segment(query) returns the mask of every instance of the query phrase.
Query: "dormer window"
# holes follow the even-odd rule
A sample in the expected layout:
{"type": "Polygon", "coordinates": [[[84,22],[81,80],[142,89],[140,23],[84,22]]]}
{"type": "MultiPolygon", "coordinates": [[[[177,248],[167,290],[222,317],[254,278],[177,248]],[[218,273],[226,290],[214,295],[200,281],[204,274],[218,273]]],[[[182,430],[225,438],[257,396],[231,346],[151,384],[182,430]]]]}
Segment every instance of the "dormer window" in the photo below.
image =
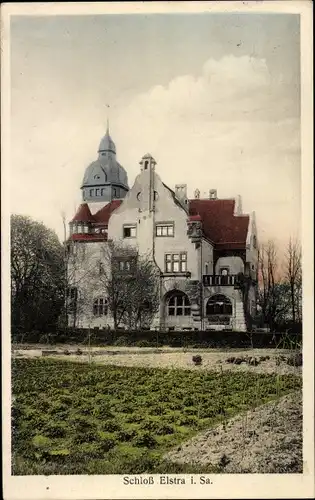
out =
{"type": "Polygon", "coordinates": [[[149,165],[149,161],[146,160],[144,163],[144,169],[147,170],[149,165]]]}

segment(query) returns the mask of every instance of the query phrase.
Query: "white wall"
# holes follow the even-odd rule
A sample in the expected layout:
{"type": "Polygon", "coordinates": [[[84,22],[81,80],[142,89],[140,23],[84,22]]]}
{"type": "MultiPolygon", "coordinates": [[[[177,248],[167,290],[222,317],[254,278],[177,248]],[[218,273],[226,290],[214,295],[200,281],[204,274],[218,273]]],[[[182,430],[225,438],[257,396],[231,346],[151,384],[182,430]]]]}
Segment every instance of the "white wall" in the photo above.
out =
{"type": "Polygon", "coordinates": [[[165,253],[187,252],[187,270],[191,272],[191,279],[198,279],[198,252],[193,244],[187,235],[187,222],[188,216],[184,208],[178,206],[174,200],[171,192],[163,184],[160,178],[156,173],[152,173],[151,179],[148,171],[143,171],[137,177],[133,186],[120,206],[111,216],[108,227],[108,235],[109,239],[124,241],[126,244],[138,247],[140,254],[154,254],[156,262],[163,273],[165,270],[165,253]],[[160,222],[174,222],[174,236],[164,237],[155,237],[155,224],[160,222]],[[137,227],[137,238],[122,239],[124,224],[135,224],[137,227]],[[152,193],[155,192],[157,198],[154,202],[154,207],[150,207],[147,192],[150,191],[150,184],[152,193]],[[141,197],[138,199],[139,192],[141,197]]]}
{"type": "Polygon", "coordinates": [[[213,274],[213,247],[210,242],[206,241],[207,240],[202,240],[202,275],[207,274],[206,271],[206,263],[208,266],[208,274],[213,274]]]}
{"type": "Polygon", "coordinates": [[[234,275],[239,274],[237,273],[243,272],[244,274],[244,264],[242,259],[238,256],[230,256],[228,257],[220,257],[217,261],[215,267],[215,274],[220,274],[220,268],[224,268],[225,267],[229,268],[229,274],[234,275]]]}

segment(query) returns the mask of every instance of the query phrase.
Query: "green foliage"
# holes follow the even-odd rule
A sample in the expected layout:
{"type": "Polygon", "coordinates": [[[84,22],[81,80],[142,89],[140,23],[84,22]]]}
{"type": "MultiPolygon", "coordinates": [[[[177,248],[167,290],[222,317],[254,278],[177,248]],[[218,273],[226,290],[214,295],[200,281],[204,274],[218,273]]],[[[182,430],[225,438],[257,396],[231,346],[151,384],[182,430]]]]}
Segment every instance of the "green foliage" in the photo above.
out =
{"type": "MultiPolygon", "coordinates": [[[[167,470],[161,461],[162,454],[171,446],[177,445],[203,428],[291,391],[301,387],[301,379],[295,376],[283,375],[260,375],[256,373],[222,372],[223,373],[91,365],[38,358],[40,359],[14,359],[12,363],[12,381],[14,400],[12,408],[13,469],[15,474],[133,474],[167,470]]],[[[181,471],[180,467],[172,465],[170,470],[181,471]]],[[[183,470],[192,471],[191,466],[183,470]]]]}
{"type": "Polygon", "coordinates": [[[64,304],[64,257],[63,248],[56,234],[41,223],[21,215],[11,215],[11,315],[13,331],[18,333],[36,331],[44,333],[55,330],[64,304]]]}

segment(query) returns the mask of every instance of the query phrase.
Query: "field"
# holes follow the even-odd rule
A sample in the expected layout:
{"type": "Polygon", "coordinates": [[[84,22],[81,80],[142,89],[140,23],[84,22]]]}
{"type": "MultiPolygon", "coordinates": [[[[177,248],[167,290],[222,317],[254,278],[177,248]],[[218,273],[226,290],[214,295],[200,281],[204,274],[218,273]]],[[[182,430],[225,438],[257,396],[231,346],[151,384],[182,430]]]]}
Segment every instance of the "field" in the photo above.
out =
{"type": "Polygon", "coordinates": [[[38,358],[22,359],[12,359],[13,424],[12,473],[17,475],[56,474],[123,474],[165,472],[221,472],[220,466],[205,465],[181,464],[166,462],[163,457],[170,449],[180,449],[181,445],[201,431],[241,413],[296,390],[301,387],[301,377],[293,375],[266,374],[247,372],[190,370],[100,365],[38,358]]]}

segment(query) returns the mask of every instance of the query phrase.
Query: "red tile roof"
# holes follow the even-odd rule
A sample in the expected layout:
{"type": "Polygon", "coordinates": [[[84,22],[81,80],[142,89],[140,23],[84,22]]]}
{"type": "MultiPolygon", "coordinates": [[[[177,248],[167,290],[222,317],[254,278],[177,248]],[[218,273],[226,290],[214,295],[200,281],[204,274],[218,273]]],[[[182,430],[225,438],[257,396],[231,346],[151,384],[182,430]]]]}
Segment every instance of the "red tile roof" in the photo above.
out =
{"type": "Polygon", "coordinates": [[[81,204],[76,214],[72,220],[71,222],[94,222],[94,219],[91,213],[87,203],[82,203],[84,204],[81,204]]]}
{"type": "Polygon", "coordinates": [[[210,200],[194,199],[189,201],[189,214],[192,216],[200,215],[202,219],[204,233],[207,238],[216,244],[220,249],[227,248],[245,248],[249,222],[249,215],[234,216],[235,200],[210,200]]]}
{"type": "MultiPolygon", "coordinates": [[[[190,220],[202,220],[203,231],[206,238],[213,242],[218,249],[234,249],[238,248],[242,249],[246,247],[246,241],[249,224],[249,215],[234,216],[235,200],[224,200],[218,199],[214,200],[208,199],[193,199],[189,201],[189,210],[190,220]]],[[[87,203],[83,203],[79,208],[72,222],[91,222],[97,225],[107,225],[112,212],[118,208],[121,204],[123,200],[113,200],[93,215],[91,213],[87,203]]],[[[75,241],[92,241],[107,240],[107,234],[75,234],[70,238],[75,241]]]]}
{"type": "Polygon", "coordinates": [[[111,214],[115,210],[121,205],[122,201],[123,200],[114,200],[112,201],[106,205],[96,213],[94,215],[94,222],[108,224],[109,219],[111,214]]]}

